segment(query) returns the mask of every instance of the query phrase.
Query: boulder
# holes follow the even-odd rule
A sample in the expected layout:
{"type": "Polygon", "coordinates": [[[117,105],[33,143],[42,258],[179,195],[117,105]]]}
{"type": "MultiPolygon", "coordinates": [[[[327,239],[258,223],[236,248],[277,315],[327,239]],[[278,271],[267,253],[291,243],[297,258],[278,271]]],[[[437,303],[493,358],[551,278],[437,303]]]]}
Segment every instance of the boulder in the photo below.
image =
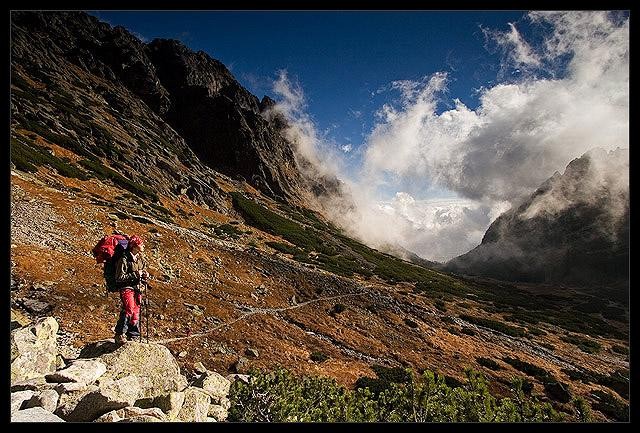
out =
{"type": "Polygon", "coordinates": [[[135,376],[143,380],[141,393],[138,398],[153,398],[167,394],[173,391],[181,391],[187,387],[187,382],[185,377],[181,375],[179,365],[169,350],[164,346],[152,343],[128,342],[110,353],[103,354],[99,358],[107,366],[107,370],[100,378],[100,383],[130,376],[135,376]]]}
{"type": "Polygon", "coordinates": [[[62,411],[60,409],[56,413],[67,421],[82,422],[92,421],[104,414],[110,411],[120,409],[129,406],[133,406],[142,391],[141,379],[135,376],[127,376],[120,379],[103,384],[96,390],[86,393],[79,398],[75,406],[68,405],[66,410],[62,411]]]}
{"type": "Polygon", "coordinates": [[[94,421],[97,422],[136,422],[133,420],[146,422],[151,418],[155,421],[165,421],[168,419],[161,409],[157,408],[152,408],[144,409],[132,406],[128,406],[120,409],[111,411],[101,416],[94,421]],[[140,419],[135,418],[144,417],[140,419]]]}
{"type": "Polygon", "coordinates": [[[185,396],[183,405],[178,414],[178,420],[185,422],[201,422],[206,421],[210,404],[210,395],[199,388],[189,387],[184,392],[185,396]]]}
{"type": "Polygon", "coordinates": [[[60,395],[77,391],[87,390],[87,384],[82,383],[70,382],[55,384],[54,388],[60,395]]]}
{"type": "Polygon", "coordinates": [[[201,362],[196,362],[193,367],[194,371],[199,374],[202,374],[207,372],[207,370],[201,362]]]}
{"type": "Polygon", "coordinates": [[[48,381],[61,383],[64,382],[71,382],[87,384],[92,383],[105,373],[107,369],[106,365],[99,359],[79,359],[72,362],[71,365],[66,368],[45,376],[48,381]]]}
{"type": "Polygon", "coordinates": [[[38,422],[42,423],[47,422],[64,422],[64,420],[48,411],[40,407],[34,407],[27,409],[18,411],[11,414],[11,422],[38,422]]]}
{"type": "Polygon", "coordinates": [[[36,393],[26,402],[25,402],[23,407],[25,408],[41,407],[49,412],[53,413],[56,409],[58,404],[59,399],[59,395],[56,391],[52,389],[48,389],[36,393]]]}
{"type": "Polygon", "coordinates": [[[31,325],[11,331],[10,343],[11,351],[11,382],[13,383],[34,378],[55,372],[57,351],[56,336],[58,329],[58,325],[55,319],[51,317],[47,317],[37,320],[31,325]]]}
{"type": "Polygon", "coordinates": [[[75,416],[74,413],[80,402],[90,393],[98,391],[98,387],[94,385],[85,386],[87,385],[72,383],[68,384],[60,384],[55,388],[60,392],[60,397],[56,411],[54,413],[65,420],[69,421],[69,418],[75,416]],[[61,388],[65,385],[72,385],[78,389],[65,390],[61,388]]]}
{"type": "Polygon", "coordinates": [[[215,418],[211,417],[207,417],[206,422],[217,422],[217,420],[215,418]]]}
{"type": "Polygon", "coordinates": [[[17,309],[12,308],[10,315],[10,322],[11,320],[10,326],[11,330],[13,330],[22,327],[27,326],[31,323],[30,319],[17,309]]]}
{"type": "Polygon", "coordinates": [[[22,391],[24,390],[39,391],[46,389],[52,389],[56,384],[47,383],[43,375],[38,377],[34,378],[23,381],[16,382],[11,384],[11,392],[22,391]]]}
{"type": "Polygon", "coordinates": [[[240,380],[245,383],[248,384],[250,379],[250,375],[244,374],[237,374],[233,373],[235,374],[230,374],[226,376],[226,379],[230,381],[231,384],[237,380],[240,380]]]}
{"type": "Polygon", "coordinates": [[[118,344],[111,340],[102,340],[96,342],[90,343],[84,346],[80,351],[78,358],[83,358],[83,359],[100,357],[101,356],[115,351],[122,346],[118,344]]]}
{"type": "Polygon", "coordinates": [[[34,391],[27,390],[23,391],[11,392],[10,409],[11,413],[12,413],[21,409],[24,403],[31,399],[34,394],[34,391]]]}
{"type": "Polygon", "coordinates": [[[172,419],[176,419],[184,403],[185,397],[185,392],[172,392],[168,394],[163,396],[157,397],[153,400],[153,404],[167,414],[167,418],[172,419]]]}
{"type": "Polygon", "coordinates": [[[137,422],[135,423],[142,422],[160,422],[164,421],[159,419],[153,416],[145,415],[139,415],[128,418],[124,418],[117,422],[137,422]]]}
{"type": "Polygon", "coordinates": [[[231,402],[229,398],[223,397],[224,398],[220,398],[216,404],[220,405],[221,406],[226,410],[229,410],[231,406],[231,402]]]}
{"type": "Polygon", "coordinates": [[[217,421],[221,422],[226,420],[228,416],[228,410],[223,407],[224,406],[212,404],[209,407],[208,413],[208,417],[212,417],[216,419],[216,421],[217,421]]]}
{"type": "Polygon", "coordinates": [[[228,396],[231,382],[223,376],[216,372],[208,371],[195,381],[194,382],[194,386],[200,387],[214,399],[218,399],[228,396]]]}

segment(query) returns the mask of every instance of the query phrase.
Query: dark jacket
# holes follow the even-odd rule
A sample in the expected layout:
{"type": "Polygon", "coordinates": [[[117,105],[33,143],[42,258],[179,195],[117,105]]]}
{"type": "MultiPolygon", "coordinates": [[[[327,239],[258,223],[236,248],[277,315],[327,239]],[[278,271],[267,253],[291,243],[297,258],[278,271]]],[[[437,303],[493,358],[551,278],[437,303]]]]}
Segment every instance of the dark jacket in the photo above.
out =
{"type": "Polygon", "coordinates": [[[115,278],[117,287],[120,289],[127,287],[135,288],[140,282],[139,274],[138,271],[142,270],[146,270],[146,260],[142,252],[139,253],[136,261],[133,261],[133,257],[130,251],[128,249],[119,259],[116,264],[116,273],[115,278]]]}

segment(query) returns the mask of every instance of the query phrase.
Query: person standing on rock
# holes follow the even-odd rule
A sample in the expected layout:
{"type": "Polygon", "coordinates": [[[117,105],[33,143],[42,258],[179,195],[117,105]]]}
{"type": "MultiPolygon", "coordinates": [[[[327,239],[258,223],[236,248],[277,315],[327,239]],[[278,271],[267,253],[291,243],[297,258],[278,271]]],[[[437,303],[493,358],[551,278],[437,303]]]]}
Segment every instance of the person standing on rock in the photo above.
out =
{"type": "Polygon", "coordinates": [[[115,342],[121,344],[126,343],[126,341],[140,336],[140,311],[142,300],[142,293],[144,290],[144,284],[149,275],[146,270],[146,261],[143,253],[144,249],[144,242],[139,236],[134,235],[129,238],[128,245],[126,250],[116,263],[116,283],[118,287],[122,304],[119,318],[115,328],[115,342]]]}

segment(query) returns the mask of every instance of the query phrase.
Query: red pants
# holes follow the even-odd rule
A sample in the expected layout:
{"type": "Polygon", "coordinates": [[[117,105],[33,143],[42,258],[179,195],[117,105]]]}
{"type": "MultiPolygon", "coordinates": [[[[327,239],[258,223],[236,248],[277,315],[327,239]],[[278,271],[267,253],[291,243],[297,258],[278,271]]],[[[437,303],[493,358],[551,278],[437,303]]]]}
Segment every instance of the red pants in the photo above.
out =
{"type": "Polygon", "coordinates": [[[121,290],[120,291],[120,296],[122,303],[122,307],[124,311],[129,323],[134,324],[138,324],[140,317],[140,310],[142,293],[137,292],[130,288],[126,288],[121,290]]]}

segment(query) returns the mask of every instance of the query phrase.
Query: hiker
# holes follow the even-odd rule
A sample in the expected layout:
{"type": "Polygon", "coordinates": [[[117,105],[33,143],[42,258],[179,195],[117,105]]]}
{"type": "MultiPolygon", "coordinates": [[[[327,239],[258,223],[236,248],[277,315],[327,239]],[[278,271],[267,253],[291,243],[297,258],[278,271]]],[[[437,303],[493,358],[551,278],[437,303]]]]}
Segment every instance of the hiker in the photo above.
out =
{"type": "Polygon", "coordinates": [[[115,267],[115,280],[119,291],[122,304],[119,318],[115,328],[115,342],[121,344],[127,341],[140,336],[139,322],[140,320],[140,308],[142,301],[142,293],[144,290],[144,284],[149,276],[146,270],[146,261],[143,254],[144,248],[144,243],[140,236],[134,235],[129,238],[127,248],[124,253],[117,261],[115,267]]]}

